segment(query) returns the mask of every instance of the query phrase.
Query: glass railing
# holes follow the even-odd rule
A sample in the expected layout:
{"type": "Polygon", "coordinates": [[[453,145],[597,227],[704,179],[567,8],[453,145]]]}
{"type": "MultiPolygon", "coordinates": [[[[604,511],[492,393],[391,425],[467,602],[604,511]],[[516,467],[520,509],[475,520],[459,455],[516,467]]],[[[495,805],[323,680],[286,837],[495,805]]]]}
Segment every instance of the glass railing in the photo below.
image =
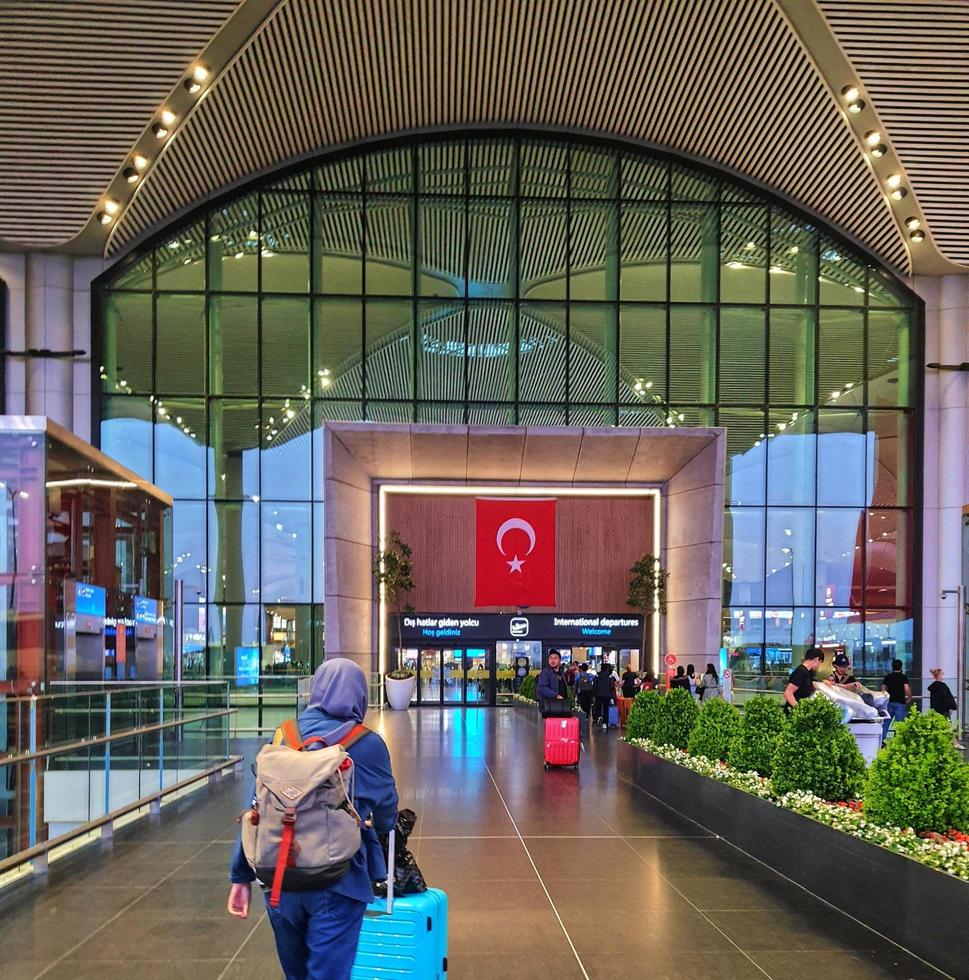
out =
{"type": "Polygon", "coordinates": [[[7,715],[6,740],[0,743],[0,876],[46,869],[47,857],[88,838],[110,834],[117,821],[133,819],[160,805],[162,798],[190,787],[238,762],[231,752],[229,689],[225,682],[195,682],[188,684],[59,684],[57,692],[33,697],[0,698],[0,716],[7,715]]]}

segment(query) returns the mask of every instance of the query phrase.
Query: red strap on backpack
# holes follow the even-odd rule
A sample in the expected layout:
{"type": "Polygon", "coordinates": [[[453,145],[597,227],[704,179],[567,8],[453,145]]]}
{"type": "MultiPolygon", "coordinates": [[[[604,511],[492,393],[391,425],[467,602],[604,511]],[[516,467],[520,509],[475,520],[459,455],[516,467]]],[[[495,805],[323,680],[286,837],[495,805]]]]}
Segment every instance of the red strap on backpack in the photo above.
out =
{"type": "Polygon", "coordinates": [[[284,874],[289,863],[290,853],[293,841],[296,816],[294,809],[287,809],[283,818],[283,828],[282,837],[271,889],[269,904],[271,908],[278,908],[282,889],[284,874]]]}
{"type": "MultiPolygon", "coordinates": [[[[280,726],[281,741],[291,748],[300,751],[315,743],[321,743],[325,748],[329,744],[321,736],[313,736],[303,740],[296,721],[293,719],[289,719],[280,726]]],[[[357,724],[341,739],[336,743],[347,749],[370,730],[364,725],[357,724]]]]}

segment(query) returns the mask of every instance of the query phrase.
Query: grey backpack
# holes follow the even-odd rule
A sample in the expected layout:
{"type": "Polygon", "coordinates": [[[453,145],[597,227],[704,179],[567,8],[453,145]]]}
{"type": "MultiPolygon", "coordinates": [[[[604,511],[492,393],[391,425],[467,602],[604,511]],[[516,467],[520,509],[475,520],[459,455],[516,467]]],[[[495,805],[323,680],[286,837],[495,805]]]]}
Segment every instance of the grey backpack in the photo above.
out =
{"type": "Polygon", "coordinates": [[[242,841],[244,853],[259,882],[271,888],[270,905],[278,908],[281,891],[301,891],[328,887],[344,875],[361,844],[360,819],[353,805],[353,763],[346,749],[369,731],[359,724],[341,741],[330,747],[320,736],[302,740],[296,722],[290,719],[278,729],[272,744],[264,746],[255,758],[256,789],[251,807],[242,817],[242,841]],[[322,747],[307,752],[314,743],[322,747]]]}

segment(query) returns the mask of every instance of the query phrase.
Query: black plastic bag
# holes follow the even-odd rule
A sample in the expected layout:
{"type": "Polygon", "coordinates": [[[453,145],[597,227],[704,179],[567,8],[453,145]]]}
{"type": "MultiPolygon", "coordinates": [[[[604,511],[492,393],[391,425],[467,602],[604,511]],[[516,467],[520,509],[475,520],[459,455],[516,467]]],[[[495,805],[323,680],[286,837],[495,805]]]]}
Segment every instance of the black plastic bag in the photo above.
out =
{"type": "MultiPolygon", "coordinates": [[[[416,822],[416,814],[412,809],[399,810],[396,826],[394,884],[395,894],[416,894],[427,890],[426,882],[407,844],[408,839],[414,829],[416,822]]],[[[374,891],[376,895],[382,897],[386,896],[386,882],[374,882],[374,891]]],[[[380,839],[386,861],[388,855],[388,837],[381,834],[380,839]]]]}

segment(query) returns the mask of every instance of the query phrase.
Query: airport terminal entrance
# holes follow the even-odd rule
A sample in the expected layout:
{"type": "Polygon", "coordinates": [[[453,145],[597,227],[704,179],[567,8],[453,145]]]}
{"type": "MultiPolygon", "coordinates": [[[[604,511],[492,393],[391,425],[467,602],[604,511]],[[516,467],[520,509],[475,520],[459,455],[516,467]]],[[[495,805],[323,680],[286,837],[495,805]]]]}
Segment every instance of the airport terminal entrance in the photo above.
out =
{"type": "Polygon", "coordinates": [[[414,698],[417,705],[491,706],[495,703],[495,680],[493,647],[482,645],[462,647],[458,646],[410,648],[404,650],[404,666],[418,674],[414,698]]]}

